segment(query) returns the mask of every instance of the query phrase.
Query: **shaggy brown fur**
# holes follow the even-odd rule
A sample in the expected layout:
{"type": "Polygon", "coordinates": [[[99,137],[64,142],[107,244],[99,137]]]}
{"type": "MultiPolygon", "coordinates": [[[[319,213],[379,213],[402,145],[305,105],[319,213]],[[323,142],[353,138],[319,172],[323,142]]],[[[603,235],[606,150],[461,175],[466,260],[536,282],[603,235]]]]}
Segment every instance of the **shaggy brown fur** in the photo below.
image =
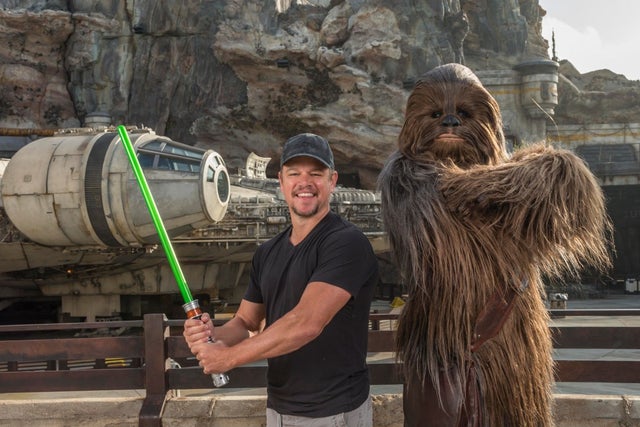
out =
{"type": "Polygon", "coordinates": [[[408,100],[405,122],[399,137],[399,150],[390,157],[379,178],[384,219],[396,261],[408,288],[409,297],[399,321],[397,344],[399,358],[404,362],[405,390],[405,425],[498,426],[550,426],[553,376],[552,345],[548,329],[548,316],[543,301],[542,276],[556,277],[581,271],[586,265],[602,269],[608,267],[608,240],[610,230],[601,189],[583,161],[569,152],[540,144],[517,152],[509,159],[505,150],[499,106],[469,69],[459,64],[444,64],[421,77],[408,100]]]}

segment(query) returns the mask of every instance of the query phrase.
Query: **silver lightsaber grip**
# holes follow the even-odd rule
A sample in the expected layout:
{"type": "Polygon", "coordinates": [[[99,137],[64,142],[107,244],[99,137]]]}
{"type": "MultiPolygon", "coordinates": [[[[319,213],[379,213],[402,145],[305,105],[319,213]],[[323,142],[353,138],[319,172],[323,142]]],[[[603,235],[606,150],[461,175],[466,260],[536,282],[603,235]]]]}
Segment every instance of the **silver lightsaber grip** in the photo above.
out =
{"type": "MultiPolygon", "coordinates": [[[[182,306],[189,319],[200,319],[202,315],[202,312],[196,299],[187,303],[182,306]]],[[[212,373],[211,376],[213,383],[215,387],[222,387],[226,385],[230,382],[228,375],[224,373],[212,373]]],[[[212,343],[215,341],[209,336],[209,342],[212,343]]]]}

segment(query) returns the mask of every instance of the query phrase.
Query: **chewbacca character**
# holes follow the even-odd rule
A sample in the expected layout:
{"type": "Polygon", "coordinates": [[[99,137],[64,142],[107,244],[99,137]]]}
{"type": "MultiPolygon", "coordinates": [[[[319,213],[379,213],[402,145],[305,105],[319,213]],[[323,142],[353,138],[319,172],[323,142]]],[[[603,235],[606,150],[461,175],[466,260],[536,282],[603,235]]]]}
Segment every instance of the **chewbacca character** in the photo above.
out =
{"type": "Polygon", "coordinates": [[[585,267],[605,268],[609,265],[608,246],[611,231],[600,186],[582,160],[570,152],[539,144],[516,152],[509,160],[505,148],[499,106],[471,70],[461,64],[448,64],[436,68],[421,77],[407,101],[405,122],[398,139],[398,149],[388,160],[379,177],[384,220],[396,262],[407,285],[409,297],[400,316],[397,337],[398,358],[403,362],[405,426],[553,426],[552,409],[553,362],[547,312],[544,305],[542,277],[561,277],[569,273],[577,275],[585,267]]]}

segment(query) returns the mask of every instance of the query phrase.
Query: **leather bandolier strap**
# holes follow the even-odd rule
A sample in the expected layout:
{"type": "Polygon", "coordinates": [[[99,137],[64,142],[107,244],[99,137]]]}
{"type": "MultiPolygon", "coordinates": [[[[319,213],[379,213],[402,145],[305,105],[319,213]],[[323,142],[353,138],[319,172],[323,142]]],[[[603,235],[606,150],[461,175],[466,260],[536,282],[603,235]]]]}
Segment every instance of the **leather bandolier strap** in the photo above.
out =
{"type": "Polygon", "coordinates": [[[423,382],[420,377],[416,375],[405,379],[403,390],[403,406],[405,419],[404,423],[405,427],[422,427],[426,425],[433,427],[479,427],[484,425],[483,414],[483,400],[481,382],[474,359],[474,354],[484,343],[498,334],[512,311],[517,293],[512,287],[508,287],[506,294],[495,292],[476,320],[473,339],[469,353],[463,362],[464,366],[452,366],[446,373],[443,368],[438,379],[442,402],[440,403],[432,381],[423,382]],[[466,371],[466,384],[462,383],[460,372],[466,371]]]}
{"type": "Polygon", "coordinates": [[[498,334],[502,328],[513,308],[517,293],[512,287],[508,287],[505,296],[498,292],[494,293],[483,310],[478,317],[474,330],[474,335],[471,347],[471,352],[476,352],[485,342],[498,334]]]}

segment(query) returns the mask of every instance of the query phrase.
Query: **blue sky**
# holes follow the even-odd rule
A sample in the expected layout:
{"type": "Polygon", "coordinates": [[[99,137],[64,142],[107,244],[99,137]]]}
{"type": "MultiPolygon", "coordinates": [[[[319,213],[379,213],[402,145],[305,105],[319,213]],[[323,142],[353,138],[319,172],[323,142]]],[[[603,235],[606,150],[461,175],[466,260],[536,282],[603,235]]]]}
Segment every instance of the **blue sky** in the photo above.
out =
{"type": "Polygon", "coordinates": [[[551,43],[551,32],[555,31],[557,59],[567,59],[582,73],[605,68],[617,73],[625,75],[629,80],[640,80],[640,0],[539,0],[539,4],[548,12],[543,19],[542,35],[551,43]]]}

